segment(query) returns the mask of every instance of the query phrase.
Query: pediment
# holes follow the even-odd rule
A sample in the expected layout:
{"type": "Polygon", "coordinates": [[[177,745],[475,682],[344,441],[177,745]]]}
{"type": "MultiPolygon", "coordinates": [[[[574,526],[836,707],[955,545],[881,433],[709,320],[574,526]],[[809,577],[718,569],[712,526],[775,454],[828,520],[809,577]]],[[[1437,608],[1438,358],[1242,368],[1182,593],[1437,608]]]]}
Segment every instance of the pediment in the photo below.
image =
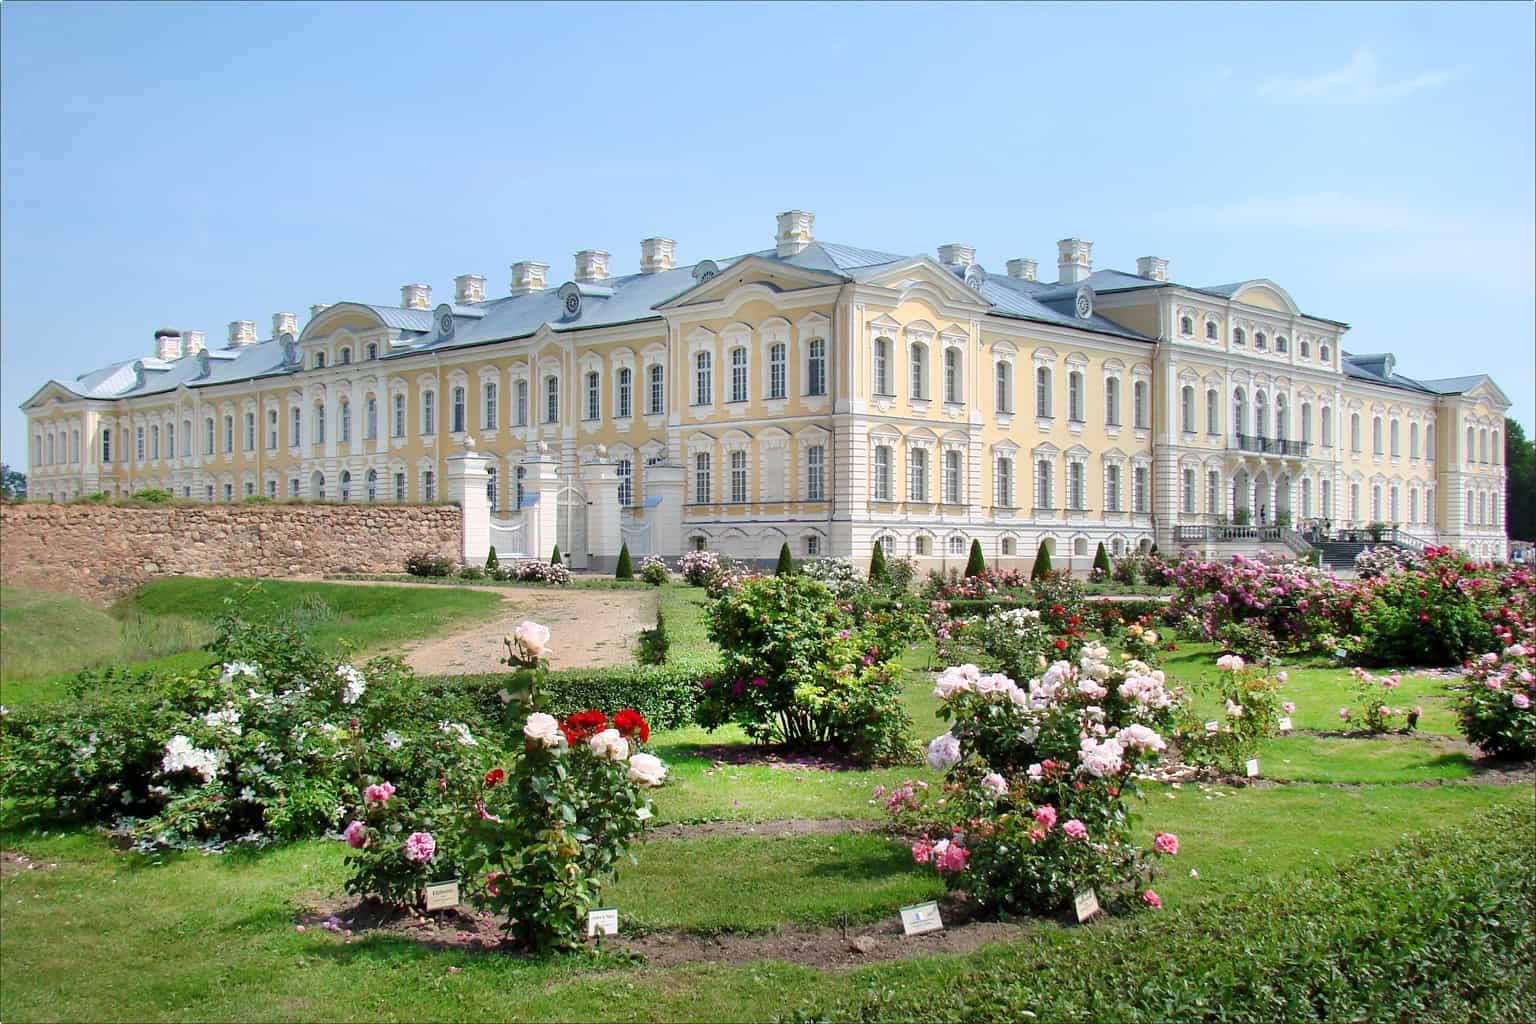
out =
{"type": "Polygon", "coordinates": [[[768,294],[780,293],[839,284],[847,280],[840,275],[803,268],[756,256],[749,256],[729,266],[684,292],[653,307],[659,311],[726,300],[740,288],[756,286],[768,294]]]}
{"type": "Polygon", "coordinates": [[[865,283],[900,291],[905,299],[909,294],[926,292],[936,295],[945,303],[966,307],[989,307],[990,303],[975,291],[967,287],[950,272],[926,256],[917,256],[880,268],[879,272],[863,279],[865,283]]]}
{"type": "Polygon", "coordinates": [[[1300,310],[1289,294],[1277,284],[1267,279],[1258,279],[1244,283],[1232,295],[1232,301],[1259,308],[1294,315],[1300,314],[1300,310]]]}

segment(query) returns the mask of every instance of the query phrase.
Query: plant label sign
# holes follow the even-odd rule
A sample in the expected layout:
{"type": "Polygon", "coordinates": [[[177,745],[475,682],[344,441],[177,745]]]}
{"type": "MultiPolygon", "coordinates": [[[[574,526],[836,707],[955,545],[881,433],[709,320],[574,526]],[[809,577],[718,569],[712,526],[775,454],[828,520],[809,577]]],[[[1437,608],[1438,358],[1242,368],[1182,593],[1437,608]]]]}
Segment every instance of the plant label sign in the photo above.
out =
{"type": "Polygon", "coordinates": [[[588,912],[587,919],[587,934],[588,938],[600,935],[617,935],[619,930],[618,912],[616,908],[598,908],[588,912]]]}
{"type": "Polygon", "coordinates": [[[1205,723],[1204,727],[1207,733],[1214,734],[1218,732],[1220,727],[1219,723],[1213,720],[1205,723]]]}
{"type": "Polygon", "coordinates": [[[1292,719],[1288,716],[1281,716],[1278,721],[1278,728],[1280,732],[1290,732],[1293,728],[1292,719]]]}
{"type": "Polygon", "coordinates": [[[459,882],[456,878],[446,881],[430,884],[425,887],[424,892],[425,907],[428,912],[457,907],[460,903],[459,890],[459,882]]]}
{"type": "Polygon", "coordinates": [[[899,910],[905,935],[913,935],[944,929],[939,907],[935,900],[922,903],[903,907],[899,910]]]}
{"type": "Polygon", "coordinates": [[[1250,778],[1257,778],[1260,774],[1260,761],[1257,757],[1246,761],[1246,776],[1250,778]]]}
{"type": "Polygon", "coordinates": [[[1075,894],[1074,902],[1076,914],[1079,923],[1083,923],[1099,913],[1101,909],[1097,899],[1096,892],[1091,888],[1079,892],[1075,894]]]}

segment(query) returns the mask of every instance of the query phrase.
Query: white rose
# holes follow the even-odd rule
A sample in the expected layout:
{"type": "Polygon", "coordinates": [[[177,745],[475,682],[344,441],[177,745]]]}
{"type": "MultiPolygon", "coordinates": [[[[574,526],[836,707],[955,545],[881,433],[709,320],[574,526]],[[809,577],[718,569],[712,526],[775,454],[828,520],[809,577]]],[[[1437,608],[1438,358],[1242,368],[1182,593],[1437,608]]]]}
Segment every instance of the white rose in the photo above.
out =
{"type": "Polygon", "coordinates": [[[518,646],[529,659],[541,658],[547,652],[551,634],[549,628],[537,623],[525,620],[516,628],[514,636],[518,646]]]}
{"type": "Polygon", "coordinates": [[[524,734],[528,739],[536,742],[547,748],[552,748],[558,746],[561,736],[557,720],[551,715],[540,712],[536,712],[530,715],[524,727],[524,734]]]}
{"type": "Polygon", "coordinates": [[[959,742],[949,731],[930,742],[927,751],[926,759],[929,766],[938,771],[943,771],[960,760],[961,754],[959,742]]]}
{"type": "Polygon", "coordinates": [[[622,737],[616,729],[610,728],[600,731],[589,739],[589,747],[593,754],[609,760],[622,761],[626,759],[629,753],[627,741],[622,737]]]}
{"type": "Polygon", "coordinates": [[[630,759],[627,775],[630,781],[644,786],[658,786],[663,782],[667,774],[667,768],[659,758],[649,753],[637,753],[630,759]]]}

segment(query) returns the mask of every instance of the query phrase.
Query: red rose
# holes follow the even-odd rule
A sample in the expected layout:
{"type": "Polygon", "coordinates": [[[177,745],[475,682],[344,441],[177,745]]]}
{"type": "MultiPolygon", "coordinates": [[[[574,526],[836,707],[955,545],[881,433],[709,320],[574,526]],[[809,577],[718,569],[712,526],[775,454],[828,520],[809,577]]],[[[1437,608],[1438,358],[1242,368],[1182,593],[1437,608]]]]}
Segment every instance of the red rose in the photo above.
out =
{"type": "Polygon", "coordinates": [[[559,724],[568,744],[573,746],[606,728],[609,724],[606,715],[598,710],[589,710],[571,715],[559,724]]]}
{"type": "Polygon", "coordinates": [[[641,743],[647,742],[649,737],[649,726],[643,716],[638,712],[628,707],[615,714],[613,721],[613,725],[626,739],[637,735],[641,743]]]}
{"type": "Polygon", "coordinates": [[[485,782],[488,787],[493,787],[499,784],[505,780],[506,774],[503,769],[497,768],[487,773],[485,777],[485,782]]]}
{"type": "Polygon", "coordinates": [[[1055,642],[1056,649],[1061,650],[1065,650],[1067,646],[1067,641],[1064,639],[1057,639],[1055,642]]]}

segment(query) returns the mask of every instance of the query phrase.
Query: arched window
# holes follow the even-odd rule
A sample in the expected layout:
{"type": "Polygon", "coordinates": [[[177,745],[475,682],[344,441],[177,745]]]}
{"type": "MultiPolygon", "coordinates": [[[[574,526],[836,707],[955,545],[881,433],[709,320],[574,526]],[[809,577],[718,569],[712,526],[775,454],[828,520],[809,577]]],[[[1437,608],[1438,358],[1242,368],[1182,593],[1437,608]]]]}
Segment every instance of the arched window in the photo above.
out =
{"type": "Polygon", "coordinates": [[[367,361],[373,361],[377,359],[378,355],[378,348],[376,343],[368,343],[365,347],[365,357],[367,361]]]}
{"type": "Polygon", "coordinates": [[[1501,442],[1500,432],[1496,429],[1491,433],[1491,461],[1495,464],[1502,464],[1503,449],[1501,442]]]}
{"type": "Polygon", "coordinates": [[[1278,392],[1275,398],[1275,435],[1279,440],[1284,441],[1289,439],[1289,420],[1286,396],[1278,392]]]}
{"type": "Polygon", "coordinates": [[[633,395],[632,370],[628,367],[620,367],[616,372],[617,391],[616,410],[616,418],[627,419],[632,417],[633,395]]]}
{"type": "Polygon", "coordinates": [[[1079,371],[1073,370],[1068,373],[1068,420],[1075,423],[1081,423],[1085,421],[1083,374],[1079,371]]]}
{"type": "Polygon", "coordinates": [[[1149,425],[1148,383],[1143,380],[1138,380],[1133,383],[1133,426],[1138,429],[1147,429],[1149,425]]]}
{"type": "Polygon", "coordinates": [[[1268,437],[1269,418],[1268,413],[1268,398],[1265,392],[1261,390],[1256,390],[1254,396],[1254,433],[1261,438],[1268,437]]]}
{"type": "Polygon", "coordinates": [[[1246,433],[1247,415],[1246,407],[1247,403],[1245,390],[1241,387],[1234,389],[1234,402],[1233,425],[1235,434],[1240,438],[1246,433]]]}
{"type": "Polygon", "coordinates": [[[1268,340],[1266,334],[1261,331],[1256,333],[1255,338],[1255,348],[1259,351],[1266,351],[1268,348],[1268,340]]]}
{"type": "Polygon", "coordinates": [[[929,398],[927,378],[928,374],[927,355],[927,346],[921,343],[912,343],[909,352],[910,370],[909,393],[910,398],[916,400],[923,400],[929,398]]]}
{"type": "Polygon", "coordinates": [[[1384,454],[1384,445],[1383,422],[1380,416],[1375,416],[1372,420],[1372,453],[1378,456],[1384,454]]]}
{"type": "Polygon", "coordinates": [[[694,398],[693,405],[712,405],[712,354],[708,351],[700,351],[695,354],[694,365],[695,379],[694,398]]]}
{"type": "Polygon", "coordinates": [[[773,343],[768,349],[768,387],[767,398],[772,399],[784,399],[787,395],[787,346],[783,343],[773,343]]]}
{"type": "Polygon", "coordinates": [[[1475,462],[1476,458],[1476,433],[1474,427],[1468,425],[1466,433],[1466,462],[1471,463],[1475,462]]]}
{"type": "Polygon", "coordinates": [[[1324,363],[1331,363],[1330,352],[1330,345],[1324,344],[1319,346],[1319,359],[1324,363]]]}
{"type": "Polygon", "coordinates": [[[1216,320],[1207,320],[1205,324],[1205,337],[1209,340],[1215,341],[1219,339],[1219,328],[1216,320]]]}
{"type": "Polygon", "coordinates": [[[665,409],[665,373],[664,366],[660,363],[652,363],[648,370],[648,378],[647,415],[661,415],[665,409]]]}
{"type": "Polygon", "coordinates": [[[349,365],[352,361],[352,351],[350,347],[344,346],[339,350],[339,364],[344,365],[349,365]]]}
{"type": "Polygon", "coordinates": [[[884,337],[875,339],[873,348],[872,371],[872,390],[875,395],[885,396],[890,394],[889,356],[890,350],[890,341],[884,337]]]}
{"type": "Polygon", "coordinates": [[[316,369],[321,369],[326,367],[326,354],[324,351],[315,353],[313,362],[316,369]]]}
{"type": "Polygon", "coordinates": [[[960,349],[953,347],[949,347],[944,349],[944,374],[945,402],[953,404],[958,404],[964,401],[962,370],[962,358],[960,349]]]}
{"type": "Polygon", "coordinates": [[[1206,430],[1208,435],[1216,436],[1220,434],[1219,413],[1219,392],[1214,388],[1208,388],[1206,392],[1206,430]]]}
{"type": "Polygon", "coordinates": [[[1312,429],[1312,405],[1308,402],[1303,402],[1300,411],[1300,439],[1303,443],[1310,444],[1313,438],[1312,429]]]}
{"type": "Polygon", "coordinates": [[[1409,457],[1411,461],[1418,461],[1420,454],[1420,431],[1419,424],[1415,422],[1410,424],[1409,433],[1409,457]]]}
{"type": "Polygon", "coordinates": [[[1310,344],[1308,340],[1304,338],[1299,342],[1299,354],[1302,359],[1310,358],[1310,344]]]}
{"type": "Polygon", "coordinates": [[[350,471],[342,471],[339,484],[340,490],[340,501],[345,502],[350,501],[351,493],[351,481],[352,479],[350,471]]]}
{"type": "Polygon", "coordinates": [[[590,371],[585,374],[585,387],[584,420],[593,421],[600,419],[601,414],[600,395],[600,374],[596,371],[590,371]]]}
{"type": "Polygon", "coordinates": [[[1194,433],[1196,429],[1195,390],[1193,386],[1185,385],[1181,389],[1181,430],[1186,433],[1194,433]]]}
{"type": "Polygon", "coordinates": [[[1007,414],[1012,412],[1012,364],[1005,360],[997,362],[995,370],[996,411],[1001,414],[1007,414]]]}
{"type": "Polygon", "coordinates": [[[1035,400],[1037,417],[1044,418],[1052,418],[1052,373],[1048,367],[1037,367],[1036,374],[1036,395],[1035,400]]]}
{"type": "Polygon", "coordinates": [[[1120,382],[1118,377],[1108,377],[1105,381],[1105,397],[1106,425],[1116,427],[1121,426],[1120,407],[1120,382]]]}
{"type": "Polygon", "coordinates": [[[1479,463],[1489,463],[1488,442],[1488,431],[1486,427],[1479,430],[1479,463]]]}
{"type": "Polygon", "coordinates": [[[1278,335],[1275,340],[1275,348],[1278,353],[1288,353],[1289,349],[1289,344],[1287,336],[1283,335],[1278,335]]]}
{"type": "Polygon", "coordinates": [[[735,403],[747,402],[748,398],[748,360],[746,348],[738,346],[731,349],[729,354],[730,370],[730,402],[735,403]]]}
{"type": "MultiPolygon", "coordinates": [[[[377,501],[377,491],[378,475],[377,471],[373,469],[369,469],[365,477],[366,491],[366,501],[370,503],[377,501]]],[[[270,489],[275,490],[275,481],[269,481],[270,489]]]]}
{"type": "Polygon", "coordinates": [[[1350,448],[1353,453],[1360,453],[1362,449],[1362,428],[1361,417],[1358,412],[1353,412],[1350,418],[1350,448]]]}

